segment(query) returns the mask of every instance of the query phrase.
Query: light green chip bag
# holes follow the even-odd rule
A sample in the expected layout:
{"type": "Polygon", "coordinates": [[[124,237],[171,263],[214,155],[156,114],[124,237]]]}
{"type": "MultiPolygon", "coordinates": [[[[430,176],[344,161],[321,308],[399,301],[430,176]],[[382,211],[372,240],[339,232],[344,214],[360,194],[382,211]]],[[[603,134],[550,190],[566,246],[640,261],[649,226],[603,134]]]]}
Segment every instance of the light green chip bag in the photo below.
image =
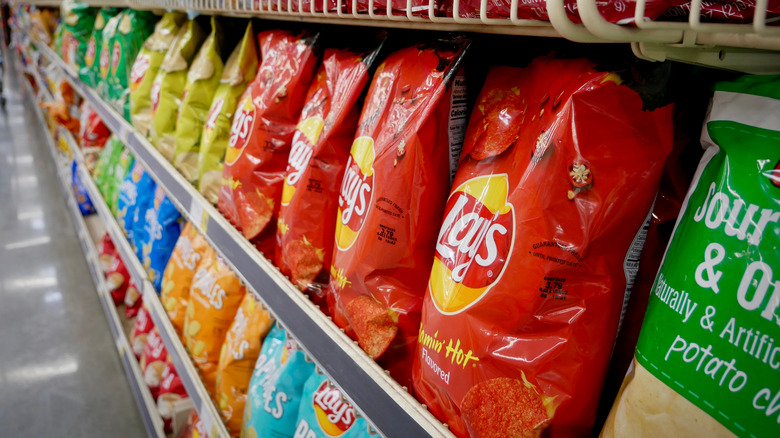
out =
{"type": "Polygon", "coordinates": [[[110,70],[108,79],[109,85],[109,99],[125,118],[129,121],[129,98],[128,79],[132,64],[146,39],[153,31],[157,17],[152,12],[146,11],[126,10],[119,23],[113,44],[110,70]]]}
{"type": "Polygon", "coordinates": [[[121,141],[116,135],[112,134],[107,141],[100,153],[93,176],[95,183],[103,197],[107,200],[109,182],[112,177],[117,164],[125,148],[124,144],[121,141]]]}
{"type": "Polygon", "coordinates": [[[99,74],[96,80],[95,88],[98,93],[104,100],[109,101],[110,99],[109,93],[110,85],[108,80],[110,71],[112,57],[112,53],[115,36],[120,22],[126,11],[122,11],[108,20],[102,32],[102,42],[99,54],[99,74]]]}
{"type": "Polygon", "coordinates": [[[211,32],[199,51],[187,73],[187,81],[176,121],[174,165],[190,183],[196,182],[198,177],[197,170],[198,154],[201,134],[213,97],[222,74],[224,65],[221,56],[221,48],[224,44],[224,37],[221,25],[213,15],[211,21],[211,32]]]}
{"type": "Polygon", "coordinates": [[[108,20],[120,12],[118,8],[103,8],[98,13],[95,20],[93,31],[86,47],[84,59],[84,63],[79,72],[79,76],[82,82],[86,83],[89,87],[95,87],[97,83],[97,79],[100,74],[99,67],[98,54],[102,47],[102,32],[108,20]]]}
{"type": "Polygon", "coordinates": [[[133,64],[130,72],[129,87],[130,92],[129,101],[130,120],[133,125],[142,135],[147,136],[152,121],[151,112],[151,89],[166,53],[174,41],[182,23],[186,21],[186,14],[179,12],[166,12],[156,25],[153,33],[146,39],[133,64]]]}
{"type": "Polygon", "coordinates": [[[172,161],[175,153],[175,133],[178,111],[182,104],[182,95],[186,85],[188,69],[196,53],[206,36],[201,27],[195,20],[190,20],[181,28],[167,53],[155,78],[151,91],[152,113],[152,122],[149,132],[150,140],[168,161],[172,161]]]}
{"type": "Polygon", "coordinates": [[[634,369],[626,379],[602,432],[602,437],[778,437],[780,431],[780,75],[774,76],[745,76],[737,81],[718,84],[701,138],[705,151],[688,193],[652,290],[635,355],[634,369]]]}
{"type": "Polygon", "coordinates": [[[197,170],[199,191],[213,204],[217,203],[225,155],[230,135],[232,119],[240,98],[244,91],[255,75],[258,64],[258,58],[254,32],[250,21],[240,42],[230,55],[226,64],[215,93],[201,134],[197,170]]]}

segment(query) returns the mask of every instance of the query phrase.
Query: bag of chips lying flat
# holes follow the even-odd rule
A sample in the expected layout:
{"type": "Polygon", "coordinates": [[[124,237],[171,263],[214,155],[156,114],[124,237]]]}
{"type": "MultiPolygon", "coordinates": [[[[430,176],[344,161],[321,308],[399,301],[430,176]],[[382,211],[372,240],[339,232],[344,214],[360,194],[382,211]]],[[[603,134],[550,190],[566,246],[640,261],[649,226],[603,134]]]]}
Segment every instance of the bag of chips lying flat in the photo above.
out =
{"type": "Polygon", "coordinates": [[[134,226],[134,239],[140,251],[140,259],[156,291],[160,292],[163,272],[168,262],[180,234],[183,220],[181,215],[160,186],[157,186],[148,208],[140,215],[135,217],[135,224],[142,223],[142,228],[139,234],[139,227],[134,226]]]}
{"type": "Polygon", "coordinates": [[[112,46],[111,63],[108,79],[109,87],[109,100],[128,121],[129,119],[129,92],[128,81],[131,74],[131,68],[144,42],[153,31],[157,17],[151,11],[140,11],[128,9],[123,14],[118,26],[112,46]]]}
{"type": "Polygon", "coordinates": [[[89,86],[94,88],[97,84],[99,75],[99,53],[102,47],[102,32],[108,20],[120,12],[118,8],[103,8],[98,11],[96,16],[92,33],[86,47],[84,58],[84,62],[79,71],[79,78],[89,86]]]}
{"type": "Polygon", "coordinates": [[[167,160],[172,161],[174,157],[175,147],[175,133],[177,116],[182,104],[182,99],[189,67],[206,35],[196,20],[190,20],[182,26],[167,52],[157,73],[151,89],[152,121],[149,132],[150,140],[167,160]]]}
{"type": "Polygon", "coordinates": [[[377,57],[381,44],[372,50],[364,52],[330,49],[325,50],[322,63],[310,88],[293,137],[283,188],[276,237],[276,261],[281,271],[302,291],[309,291],[318,303],[324,303],[336,224],[337,195],[361,110],[357,102],[369,79],[369,71],[377,57]]]}
{"type": "Polygon", "coordinates": [[[119,24],[123,17],[130,10],[124,10],[109,19],[103,29],[101,45],[99,49],[99,57],[98,61],[99,65],[98,77],[96,79],[96,86],[95,88],[98,93],[105,101],[110,102],[110,88],[109,77],[111,69],[112,59],[112,53],[114,49],[114,41],[119,24]]]}
{"type": "Polygon", "coordinates": [[[235,225],[269,258],[274,258],[276,216],[278,212],[286,165],[296,124],[305,99],[307,89],[314,75],[318,59],[315,51],[319,33],[305,33],[296,34],[286,31],[262,31],[258,36],[261,54],[261,63],[256,77],[242,96],[232,123],[230,140],[226,154],[223,175],[218,204],[220,211],[235,225]]]}
{"type": "Polygon", "coordinates": [[[173,160],[173,164],[190,183],[197,183],[197,172],[198,154],[203,127],[206,121],[209,109],[222,74],[224,65],[221,56],[222,48],[225,43],[222,27],[216,18],[212,15],[211,22],[211,32],[201,47],[193,61],[187,73],[187,79],[183,94],[181,106],[178,111],[177,116],[175,135],[175,152],[173,160]]]}
{"type": "Polygon", "coordinates": [[[200,139],[197,174],[199,191],[211,204],[217,204],[219,190],[226,150],[230,136],[231,123],[240,97],[254,77],[257,70],[258,58],[255,37],[251,21],[250,20],[241,41],[231,54],[227,61],[206,117],[200,139]]]}
{"type": "Polygon", "coordinates": [[[780,284],[777,280],[780,267],[780,147],[780,76],[745,76],[736,81],[717,84],[701,139],[705,151],[687,195],[653,287],[634,358],[634,367],[625,380],[602,432],[601,437],[643,437],[666,436],[687,437],[776,436],[780,431],[777,389],[780,345],[780,284]]]}
{"type": "Polygon", "coordinates": [[[666,160],[672,146],[672,108],[644,109],[644,100],[615,73],[596,70],[593,63],[584,59],[562,59],[546,56],[534,60],[527,68],[495,67],[490,70],[469,123],[456,176],[439,231],[435,233],[433,264],[423,307],[414,364],[414,390],[419,399],[458,436],[582,436],[590,434],[624,302],[635,276],[649,216],[666,160]]]}
{"type": "Polygon", "coordinates": [[[87,49],[88,42],[92,32],[98,10],[82,2],[70,0],[64,0],[61,5],[62,27],[60,52],[64,62],[72,68],[77,71],[84,65],[84,59],[87,49]]]}
{"type": "Polygon", "coordinates": [[[295,430],[294,437],[324,437],[357,438],[373,436],[368,433],[368,424],[364,418],[358,416],[353,406],[345,399],[340,390],[333,385],[324,374],[314,371],[304,384],[295,430]]]}
{"type": "Polygon", "coordinates": [[[409,385],[411,376],[410,363],[417,339],[423,296],[433,256],[437,228],[443,211],[462,137],[448,134],[461,132],[465,122],[460,111],[465,111],[465,99],[465,87],[459,67],[468,44],[464,39],[434,41],[402,49],[390,55],[377,69],[368,92],[339,190],[334,249],[327,295],[327,304],[335,323],[340,326],[403,385],[409,385]]]}
{"type": "Polygon", "coordinates": [[[147,136],[152,120],[152,110],[151,93],[153,84],[167,51],[172,45],[181,25],[186,19],[186,15],[181,12],[166,12],[157,23],[153,33],[145,41],[131,67],[129,83],[130,95],[129,99],[130,115],[130,121],[141,135],[147,136]]]}

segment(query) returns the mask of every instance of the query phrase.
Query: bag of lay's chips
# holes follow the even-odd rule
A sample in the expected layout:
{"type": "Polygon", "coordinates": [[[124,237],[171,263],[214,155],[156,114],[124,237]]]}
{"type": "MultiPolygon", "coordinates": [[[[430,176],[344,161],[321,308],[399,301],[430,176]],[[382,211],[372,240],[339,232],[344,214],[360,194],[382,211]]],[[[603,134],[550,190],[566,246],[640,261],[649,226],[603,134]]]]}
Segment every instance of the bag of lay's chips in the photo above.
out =
{"type": "Polygon", "coordinates": [[[129,101],[130,121],[141,135],[147,136],[152,120],[151,114],[152,110],[151,93],[153,84],[167,51],[174,41],[181,25],[186,20],[186,15],[181,12],[166,12],[157,23],[153,32],[143,44],[132,66],[130,73],[129,86],[130,92],[129,101]]]}
{"type": "Polygon", "coordinates": [[[95,89],[104,101],[110,102],[110,84],[109,79],[114,49],[114,42],[120,22],[123,18],[130,10],[124,10],[108,20],[102,31],[102,44],[99,50],[99,75],[96,79],[97,83],[95,89]]]}
{"type": "Polygon", "coordinates": [[[169,435],[175,432],[175,425],[182,422],[176,420],[185,417],[184,422],[186,422],[186,418],[193,406],[192,400],[188,396],[186,389],[172,362],[170,355],[168,355],[162,375],[157,402],[158,411],[163,421],[164,432],[169,435]]]}
{"type": "Polygon", "coordinates": [[[135,203],[129,205],[125,225],[132,225],[132,231],[127,234],[133,238],[132,244],[139,260],[143,261],[143,255],[144,245],[149,240],[145,230],[146,222],[146,215],[148,210],[153,207],[157,185],[148,173],[144,172],[137,186],[135,196],[135,203]],[[130,219],[130,214],[132,214],[132,219],[130,219]]]}
{"type": "Polygon", "coordinates": [[[223,420],[232,436],[238,436],[241,429],[248,388],[255,364],[260,353],[263,340],[271,329],[274,322],[273,318],[252,293],[246,293],[227,334],[221,350],[217,371],[215,397],[223,420]]]}
{"type": "Polygon", "coordinates": [[[314,437],[329,437],[350,438],[369,437],[376,434],[369,434],[369,426],[365,419],[357,416],[357,411],[343,396],[340,390],[333,385],[325,375],[315,370],[305,382],[303,389],[294,436],[303,438],[314,437]]]}
{"type": "Polygon", "coordinates": [[[109,100],[128,121],[129,119],[129,94],[128,81],[132,65],[143,43],[152,32],[157,18],[152,12],[128,9],[124,13],[118,25],[112,47],[111,63],[108,77],[109,87],[109,100]]]}
{"type": "Polygon", "coordinates": [[[140,238],[140,246],[136,234],[138,228],[134,227],[134,238],[141,251],[140,259],[156,291],[160,292],[163,272],[166,266],[180,234],[183,220],[179,212],[160,186],[156,186],[150,207],[140,216],[136,216],[136,221],[143,221],[143,232],[140,238]]]}
{"type": "Polygon", "coordinates": [[[131,245],[134,246],[133,234],[134,216],[138,194],[146,190],[153,190],[150,186],[151,178],[147,175],[140,161],[135,161],[132,168],[120,185],[119,194],[117,201],[117,212],[116,217],[117,221],[131,245]]]}
{"type": "Polygon", "coordinates": [[[156,400],[159,394],[160,385],[168,354],[164,343],[156,327],[154,327],[149,333],[140,360],[140,367],[143,373],[144,381],[149,388],[153,398],[156,400]]]}
{"type": "Polygon", "coordinates": [[[131,347],[137,359],[140,359],[147,341],[149,334],[154,328],[154,324],[150,315],[145,306],[140,306],[131,332],[130,341],[131,347]]]}
{"type": "Polygon", "coordinates": [[[181,27],[165,56],[151,88],[152,122],[149,132],[150,140],[167,160],[172,161],[174,156],[175,148],[175,133],[177,116],[182,103],[183,92],[186,85],[187,72],[192,61],[206,36],[196,20],[190,20],[181,27]]]}
{"type": "Polygon", "coordinates": [[[123,146],[116,136],[111,135],[104,146],[99,152],[92,174],[93,179],[96,185],[102,194],[102,188],[109,175],[109,172],[112,171],[110,164],[114,160],[121,154],[121,149],[123,146]]]}
{"type": "Polygon", "coordinates": [[[778,407],[778,370],[780,364],[780,283],[777,276],[780,271],[780,142],[780,76],[746,76],[734,81],[717,84],[701,137],[704,153],[685,200],[652,290],[634,357],[634,367],[625,380],[602,432],[601,437],[649,436],[708,437],[768,437],[780,434],[778,407]]]}
{"type": "Polygon", "coordinates": [[[61,13],[63,22],[61,38],[61,48],[60,52],[64,62],[76,71],[84,64],[84,57],[87,50],[88,41],[90,37],[96,19],[97,9],[79,1],[63,0],[61,7],[61,13]]]}
{"type": "Polygon", "coordinates": [[[85,186],[84,185],[79,171],[77,162],[73,160],[71,172],[73,192],[77,202],[80,212],[84,216],[95,213],[95,210],[85,186]]]}
{"type": "Polygon", "coordinates": [[[213,249],[207,248],[191,282],[189,301],[185,316],[184,337],[185,344],[195,364],[198,368],[205,387],[211,395],[215,394],[217,368],[221,347],[246,291],[241,282],[213,249]]]}
{"type": "Polygon", "coordinates": [[[84,83],[93,88],[97,85],[99,76],[99,53],[102,47],[102,32],[108,20],[120,12],[118,8],[109,7],[111,8],[103,8],[99,10],[95,18],[94,25],[91,35],[86,47],[84,58],[84,62],[79,71],[79,77],[84,83]]]}
{"type": "Polygon", "coordinates": [[[280,438],[293,438],[300,406],[303,388],[307,378],[314,372],[315,366],[313,362],[308,361],[304,353],[293,339],[288,336],[286,331],[277,324],[271,330],[265,339],[251,379],[244,414],[241,436],[247,438],[253,438],[269,436],[280,438]]]}
{"type": "Polygon", "coordinates": [[[633,283],[650,213],[672,141],[672,106],[650,110],[638,93],[623,83],[619,74],[596,70],[595,64],[585,59],[562,59],[546,56],[535,59],[527,68],[492,67],[471,116],[458,169],[439,232],[434,233],[435,254],[423,308],[417,351],[414,360],[414,390],[419,399],[458,436],[482,437],[505,433],[514,436],[583,436],[591,433],[603,382],[625,300],[633,283]]]}
{"type": "Polygon", "coordinates": [[[104,147],[104,151],[108,151],[110,154],[106,160],[103,171],[95,181],[100,192],[108,205],[110,200],[108,195],[113,183],[114,175],[116,171],[122,172],[121,162],[127,153],[124,144],[114,134],[109,138],[108,143],[111,143],[111,148],[104,147]]]}
{"type": "Polygon", "coordinates": [[[105,186],[104,198],[113,215],[117,217],[118,211],[118,200],[120,193],[120,189],[123,182],[131,170],[135,160],[129,149],[123,148],[113,168],[105,182],[105,186]]]}
{"type": "Polygon", "coordinates": [[[141,293],[133,280],[131,279],[128,286],[125,296],[124,304],[125,306],[125,315],[128,319],[133,318],[138,314],[142,304],[142,298],[141,293]]]}
{"type": "Polygon", "coordinates": [[[98,260],[101,270],[104,274],[107,273],[110,268],[116,250],[112,240],[109,234],[105,233],[101,238],[97,244],[98,260]]]}
{"type": "Polygon", "coordinates": [[[193,409],[190,413],[190,415],[185,426],[182,430],[178,438],[209,438],[209,433],[215,431],[212,427],[211,431],[207,430],[205,425],[198,415],[197,410],[193,409]]]}
{"type": "Polygon", "coordinates": [[[294,134],[283,186],[276,238],[276,262],[282,272],[302,291],[309,291],[317,303],[324,303],[333,246],[338,192],[360,112],[357,102],[369,79],[369,72],[382,44],[372,50],[364,52],[330,49],[325,50],[322,63],[310,88],[294,134]]]}
{"type": "Polygon", "coordinates": [[[318,59],[315,49],[320,33],[306,33],[296,34],[286,31],[262,31],[258,36],[261,54],[261,63],[256,77],[241,97],[231,129],[231,137],[226,155],[218,203],[219,210],[235,225],[269,258],[273,258],[276,222],[287,160],[294,131],[305,97],[307,89],[314,75],[318,59]]]}
{"type": "Polygon", "coordinates": [[[160,300],[178,334],[182,337],[186,310],[188,305],[190,289],[193,277],[209,245],[192,224],[188,222],[184,227],[174,248],[163,275],[160,300]]]}
{"type": "Polygon", "coordinates": [[[129,273],[125,265],[118,252],[114,252],[112,260],[105,274],[106,280],[106,287],[110,294],[115,305],[118,305],[124,302],[126,293],[130,279],[129,273]]]}
{"type": "Polygon", "coordinates": [[[443,211],[462,137],[454,135],[462,130],[463,122],[460,112],[465,110],[465,84],[458,71],[469,42],[460,39],[434,41],[402,49],[392,54],[378,67],[367,95],[339,191],[333,259],[327,295],[327,304],[335,323],[344,329],[374,359],[403,385],[409,385],[411,374],[410,364],[418,335],[420,312],[435,245],[436,231],[443,211]]]}
{"type": "Polygon", "coordinates": [[[240,97],[253,78],[257,70],[258,58],[254,32],[251,21],[247,25],[244,36],[231,54],[227,61],[206,117],[200,139],[200,146],[198,155],[197,184],[199,191],[212,204],[217,204],[220,183],[222,176],[225,155],[230,137],[231,122],[240,97]]]}

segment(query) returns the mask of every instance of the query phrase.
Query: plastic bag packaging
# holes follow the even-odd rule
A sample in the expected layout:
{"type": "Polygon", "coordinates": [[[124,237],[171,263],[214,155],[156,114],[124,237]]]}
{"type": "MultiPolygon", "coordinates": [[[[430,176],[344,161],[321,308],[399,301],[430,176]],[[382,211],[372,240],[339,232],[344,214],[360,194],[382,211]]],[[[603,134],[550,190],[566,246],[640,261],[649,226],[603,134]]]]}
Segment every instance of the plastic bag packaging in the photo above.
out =
{"type": "Polygon", "coordinates": [[[778,317],[777,281],[780,210],[780,95],[780,76],[744,76],[737,81],[718,83],[700,139],[705,150],[685,200],[652,290],[634,358],[634,367],[625,380],[602,432],[601,437],[626,436],[648,437],[672,434],[680,437],[773,436],[780,432],[777,415],[772,409],[776,404],[776,357],[780,355],[778,317]]]}
{"type": "Polygon", "coordinates": [[[110,265],[105,273],[106,283],[106,287],[110,294],[115,305],[123,304],[130,279],[130,276],[125,265],[118,252],[115,252],[110,265]]]}
{"type": "Polygon", "coordinates": [[[84,63],[84,58],[98,10],[80,1],[64,0],[61,6],[63,23],[61,37],[61,47],[60,51],[63,61],[72,68],[77,71],[84,63]]]}
{"type": "Polygon", "coordinates": [[[164,430],[166,434],[174,434],[175,419],[180,418],[182,414],[188,414],[193,407],[193,404],[187,393],[182,381],[173,364],[170,355],[168,355],[162,375],[157,402],[158,411],[163,421],[164,430]]]}
{"type": "Polygon", "coordinates": [[[130,190],[129,194],[134,196],[135,202],[128,201],[128,211],[125,217],[125,225],[128,227],[132,226],[132,232],[128,231],[128,236],[132,236],[132,244],[139,260],[143,261],[143,257],[144,245],[147,243],[148,237],[145,230],[147,212],[153,205],[157,186],[153,179],[144,171],[137,185],[135,193],[130,190]]]}
{"type": "Polygon", "coordinates": [[[131,68],[144,42],[153,31],[157,18],[151,11],[140,11],[128,9],[123,14],[117,28],[112,48],[110,71],[108,76],[109,92],[109,100],[127,120],[130,120],[129,109],[129,92],[128,81],[131,74],[131,68]]]}
{"type": "Polygon", "coordinates": [[[372,49],[364,52],[330,49],[325,50],[322,63],[309,90],[293,138],[283,186],[276,238],[276,261],[281,271],[302,291],[309,291],[315,302],[324,304],[335,231],[338,193],[361,108],[356,104],[369,79],[369,73],[383,42],[378,42],[372,49]]]}
{"type": "Polygon", "coordinates": [[[144,381],[149,388],[153,398],[157,400],[162,379],[162,375],[166,365],[166,359],[168,355],[165,345],[156,327],[149,332],[140,360],[140,367],[143,373],[144,381]]]}
{"type": "Polygon", "coordinates": [[[337,436],[341,438],[351,438],[370,437],[368,430],[368,424],[364,418],[358,417],[355,408],[344,397],[339,389],[332,384],[325,375],[315,371],[305,382],[295,429],[294,437],[316,437],[337,436]]]}
{"type": "Polygon", "coordinates": [[[142,305],[142,298],[141,293],[138,289],[134,281],[131,279],[128,286],[125,296],[124,305],[125,303],[125,314],[128,319],[136,317],[142,305]]]}
{"type": "Polygon", "coordinates": [[[125,153],[125,146],[116,135],[112,135],[107,142],[102,151],[99,158],[94,179],[97,186],[110,208],[109,190],[113,182],[114,174],[118,169],[121,173],[120,161],[125,153]]]}
{"type": "Polygon", "coordinates": [[[154,81],[167,51],[172,45],[181,25],[186,20],[186,15],[181,12],[166,12],[155,26],[154,32],[147,38],[136,57],[131,69],[129,83],[130,95],[129,99],[130,121],[141,135],[147,136],[152,120],[152,107],[151,94],[154,81]]]}
{"type": "Polygon", "coordinates": [[[114,50],[114,42],[119,24],[123,17],[130,10],[123,10],[108,20],[102,31],[102,42],[99,51],[99,75],[96,79],[96,90],[103,100],[110,102],[110,86],[109,79],[112,61],[112,54],[114,50]]]}
{"type": "Polygon", "coordinates": [[[276,217],[280,203],[283,179],[293,134],[305,97],[307,89],[314,75],[318,59],[315,49],[320,33],[305,33],[296,34],[286,31],[275,30],[262,32],[258,35],[261,57],[261,63],[256,77],[241,97],[231,128],[231,136],[226,154],[223,174],[218,203],[219,210],[251,240],[269,259],[274,257],[276,217]]]}
{"type": "Polygon", "coordinates": [[[80,129],[78,137],[86,165],[88,170],[94,165],[95,156],[105,144],[111,134],[111,132],[93,108],[85,101],[82,107],[80,125],[80,129]]]}
{"type": "Polygon", "coordinates": [[[227,61],[206,117],[200,139],[197,174],[199,191],[211,204],[217,204],[219,189],[223,171],[225,155],[230,137],[231,123],[240,97],[254,77],[257,70],[258,58],[254,32],[251,21],[247,25],[244,36],[231,54],[227,61]]]}
{"type": "Polygon", "coordinates": [[[99,75],[99,53],[102,47],[102,32],[108,20],[119,13],[119,8],[101,8],[96,15],[93,29],[85,50],[84,62],[79,71],[79,77],[84,83],[93,88],[96,86],[99,75]]]}
{"type": "Polygon", "coordinates": [[[108,177],[105,182],[105,188],[104,197],[107,204],[113,215],[117,217],[118,211],[118,199],[120,194],[121,186],[125,179],[132,169],[135,160],[129,149],[123,148],[121,153],[108,177]]]}
{"type": "Polygon", "coordinates": [[[168,262],[181,231],[183,219],[181,215],[160,186],[156,186],[151,203],[142,216],[136,216],[134,221],[143,223],[143,230],[141,236],[136,235],[138,228],[134,226],[134,239],[141,253],[140,259],[156,291],[160,292],[163,272],[168,262]],[[140,244],[137,243],[140,236],[140,244]]]}
{"type": "Polygon", "coordinates": [[[278,438],[293,438],[303,391],[303,387],[308,377],[314,372],[315,366],[313,362],[308,361],[303,351],[299,349],[295,340],[289,337],[286,331],[277,324],[270,331],[264,342],[251,379],[245,409],[241,435],[247,437],[272,436],[278,438]]]}
{"type": "Polygon", "coordinates": [[[527,68],[495,67],[490,70],[470,120],[457,173],[435,243],[435,256],[423,307],[417,352],[414,358],[414,392],[420,400],[458,436],[493,436],[500,433],[515,436],[579,436],[591,433],[602,384],[623,307],[637,268],[646,223],[672,143],[671,105],[651,111],[643,108],[643,99],[614,73],[597,71],[593,63],[584,59],[559,59],[547,56],[533,60],[527,68]]]}
{"type": "Polygon", "coordinates": [[[116,251],[115,247],[111,239],[110,235],[106,232],[101,238],[97,245],[98,257],[98,261],[102,271],[105,275],[109,269],[116,251]]]}
{"type": "Polygon", "coordinates": [[[148,311],[145,306],[140,306],[131,332],[130,341],[131,347],[135,355],[136,359],[140,359],[147,341],[149,334],[154,328],[154,324],[148,311]]]}
{"type": "Polygon", "coordinates": [[[206,36],[196,20],[190,20],[182,26],[164,57],[151,88],[152,123],[149,132],[150,140],[167,160],[172,161],[174,157],[175,147],[175,133],[177,116],[182,103],[183,92],[186,85],[188,69],[202,43],[206,36]]]}
{"type": "Polygon", "coordinates": [[[99,190],[104,182],[109,169],[109,163],[111,160],[115,148],[120,146],[122,142],[114,141],[116,137],[110,136],[102,149],[100,149],[92,171],[92,177],[99,190]]]}
{"type": "Polygon", "coordinates": [[[130,172],[125,178],[120,186],[119,195],[117,202],[117,221],[134,250],[136,250],[134,236],[133,232],[136,225],[137,212],[139,205],[139,195],[142,199],[144,195],[151,196],[154,192],[156,185],[149,175],[145,171],[140,161],[136,161],[133,166],[130,172]]]}
{"type": "Polygon", "coordinates": [[[72,161],[72,182],[73,192],[77,202],[80,212],[84,216],[95,213],[95,210],[85,186],[84,185],[79,172],[77,161],[72,161]]]}
{"type": "Polygon", "coordinates": [[[392,54],[378,67],[368,92],[339,192],[333,260],[330,270],[327,303],[334,322],[360,343],[361,347],[398,381],[403,385],[409,385],[411,377],[410,365],[419,329],[420,311],[432,260],[436,236],[463,136],[450,134],[463,133],[465,122],[462,115],[452,116],[465,110],[465,84],[458,72],[468,41],[460,39],[439,40],[402,49],[392,54]]]}

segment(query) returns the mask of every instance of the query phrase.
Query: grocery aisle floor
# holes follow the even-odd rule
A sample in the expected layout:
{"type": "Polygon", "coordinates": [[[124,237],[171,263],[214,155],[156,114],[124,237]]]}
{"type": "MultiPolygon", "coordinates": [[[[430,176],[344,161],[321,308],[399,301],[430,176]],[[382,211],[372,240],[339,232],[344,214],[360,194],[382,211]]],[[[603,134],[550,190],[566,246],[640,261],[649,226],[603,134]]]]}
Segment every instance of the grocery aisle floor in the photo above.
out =
{"type": "Polygon", "coordinates": [[[9,95],[6,112],[0,114],[0,262],[0,437],[33,437],[52,436],[75,437],[145,437],[144,427],[125,375],[78,239],[61,192],[45,140],[31,109],[24,106],[18,82],[11,74],[6,74],[5,87],[9,95]]]}

